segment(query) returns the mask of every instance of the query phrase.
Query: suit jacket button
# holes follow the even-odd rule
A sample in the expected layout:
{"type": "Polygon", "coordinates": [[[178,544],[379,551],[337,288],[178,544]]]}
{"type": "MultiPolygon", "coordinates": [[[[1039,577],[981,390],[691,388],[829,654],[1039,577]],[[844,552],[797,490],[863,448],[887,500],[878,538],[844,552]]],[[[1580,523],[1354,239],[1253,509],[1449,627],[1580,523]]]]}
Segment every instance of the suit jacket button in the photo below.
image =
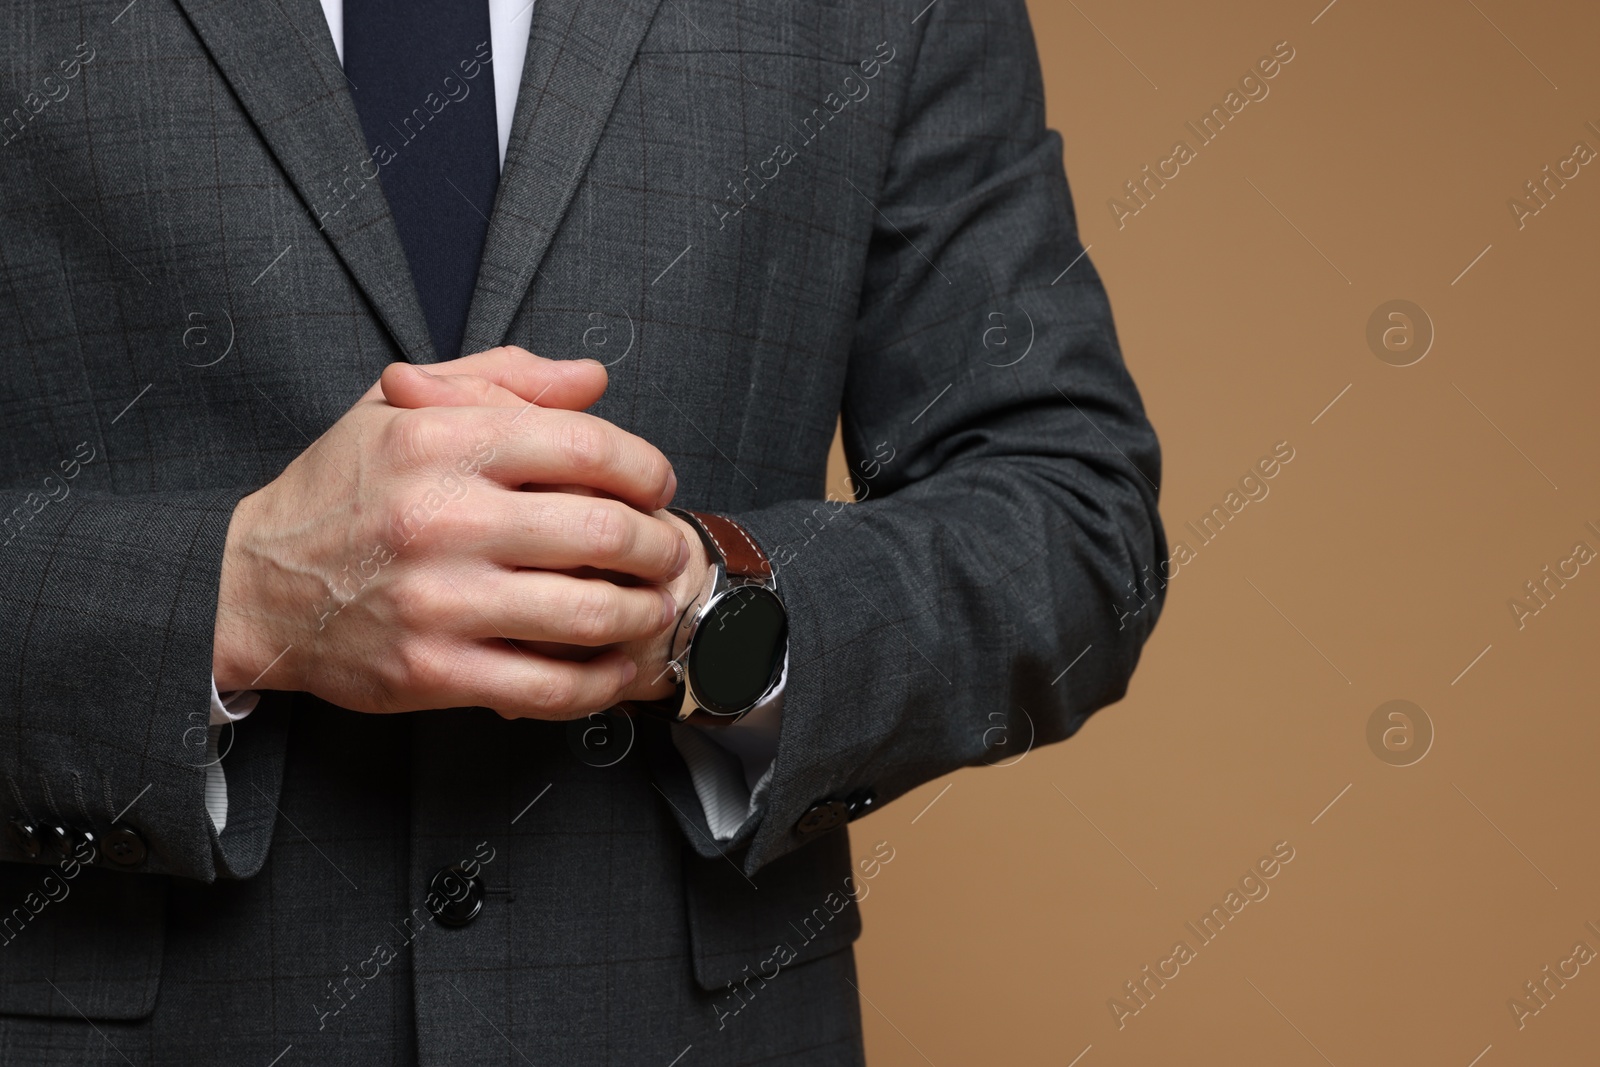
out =
{"type": "Polygon", "coordinates": [[[818,802],[808,809],[797,822],[795,829],[800,836],[807,837],[833,829],[847,821],[849,812],[846,804],[840,800],[818,802]]]}
{"type": "Polygon", "coordinates": [[[8,834],[13,844],[29,859],[36,859],[41,855],[42,847],[40,839],[34,827],[19,817],[10,820],[8,824],[8,834]]]}
{"type": "Polygon", "coordinates": [[[471,923],[482,910],[484,891],[482,880],[475,870],[470,872],[459,863],[438,869],[430,881],[425,902],[437,922],[448,927],[462,927],[471,923]]]}
{"type": "Polygon", "coordinates": [[[146,843],[138,831],[130,825],[118,823],[100,841],[101,854],[111,863],[125,867],[134,867],[143,863],[147,857],[148,851],[146,843]]]}
{"type": "Polygon", "coordinates": [[[39,827],[37,832],[41,847],[41,857],[49,861],[64,860],[69,856],[72,848],[71,833],[65,826],[46,824],[39,827]]]}

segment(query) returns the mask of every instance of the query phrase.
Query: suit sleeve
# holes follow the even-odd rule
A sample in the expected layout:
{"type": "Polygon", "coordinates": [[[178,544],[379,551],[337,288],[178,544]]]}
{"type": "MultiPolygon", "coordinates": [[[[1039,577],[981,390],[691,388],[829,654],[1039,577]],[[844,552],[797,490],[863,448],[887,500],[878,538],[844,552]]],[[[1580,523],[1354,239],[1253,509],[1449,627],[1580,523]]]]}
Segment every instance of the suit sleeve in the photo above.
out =
{"type": "Polygon", "coordinates": [[[1043,86],[1023,0],[930,7],[904,97],[896,142],[884,175],[855,177],[874,224],[843,405],[844,442],[859,502],[843,506],[801,499],[735,514],[774,560],[790,619],[790,671],[780,745],[764,810],[722,848],[701,831],[686,834],[699,853],[740,852],[748,874],[815,838],[817,822],[803,817],[820,803],[866,797],[877,806],[956,767],[1013,759],[1024,747],[1067,739],[1096,710],[1121,698],[1159,611],[1166,544],[1157,509],[1159,446],[1119,352],[1107,297],[1079,239],[1057,135],[1043,126],[1043,86]]]}
{"type": "Polygon", "coordinates": [[[211,692],[212,645],[223,546],[238,491],[120,494],[95,485],[110,475],[87,442],[35,489],[0,489],[0,555],[0,779],[0,808],[9,831],[0,840],[0,860],[54,864],[48,826],[105,839],[114,827],[132,829],[145,847],[100,856],[103,869],[176,875],[205,881],[253,875],[264,862],[276,810],[286,721],[274,713],[252,715],[251,728],[223,738],[235,804],[222,834],[213,826],[206,803],[211,692]],[[36,856],[23,828],[32,828],[44,847],[36,856]]]}

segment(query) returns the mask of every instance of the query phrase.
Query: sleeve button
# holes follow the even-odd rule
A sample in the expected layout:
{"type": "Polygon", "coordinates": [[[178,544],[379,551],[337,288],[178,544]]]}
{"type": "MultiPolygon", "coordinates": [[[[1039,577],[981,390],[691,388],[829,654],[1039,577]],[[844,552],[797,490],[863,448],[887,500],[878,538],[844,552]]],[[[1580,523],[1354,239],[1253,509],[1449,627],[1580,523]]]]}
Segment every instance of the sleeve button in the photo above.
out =
{"type": "Polygon", "coordinates": [[[148,853],[147,845],[138,831],[130,825],[118,823],[100,841],[101,854],[111,863],[124,867],[134,867],[143,863],[148,853]]]}
{"type": "Polygon", "coordinates": [[[796,833],[805,838],[834,829],[846,822],[849,816],[849,809],[843,801],[832,800],[816,803],[802,815],[795,827],[796,833]]]}
{"type": "Polygon", "coordinates": [[[878,799],[876,791],[869,787],[864,787],[853,792],[845,798],[845,803],[848,813],[848,818],[852,821],[874,810],[878,799]]]}
{"type": "Polygon", "coordinates": [[[39,827],[37,832],[41,847],[40,852],[42,858],[51,861],[63,860],[70,855],[72,844],[69,830],[63,826],[52,824],[46,824],[39,827]]]}
{"type": "Polygon", "coordinates": [[[10,820],[7,827],[9,839],[27,859],[37,859],[41,854],[42,846],[39,836],[34,827],[18,816],[10,820]]]}
{"type": "Polygon", "coordinates": [[[79,828],[70,828],[65,839],[65,849],[61,856],[61,860],[75,859],[81,862],[93,862],[96,857],[96,836],[93,832],[79,828]]]}

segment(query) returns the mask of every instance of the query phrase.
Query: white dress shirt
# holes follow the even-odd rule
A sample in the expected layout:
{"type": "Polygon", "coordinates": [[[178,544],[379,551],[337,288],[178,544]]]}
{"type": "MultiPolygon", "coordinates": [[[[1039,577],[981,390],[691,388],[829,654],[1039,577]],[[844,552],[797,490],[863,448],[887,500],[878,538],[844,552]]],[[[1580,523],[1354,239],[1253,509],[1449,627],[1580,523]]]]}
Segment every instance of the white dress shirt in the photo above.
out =
{"type": "MultiPolygon", "coordinates": [[[[672,728],[673,741],[688,769],[714,839],[730,840],[755,811],[770,786],[778,743],[788,665],[786,656],[780,683],[771,696],[734,725],[701,730],[679,724],[672,728]]],[[[530,33],[533,3],[522,0],[488,0],[499,156],[503,169],[530,33]]],[[[223,726],[243,719],[257,706],[259,694],[252,691],[218,693],[213,679],[205,795],[207,809],[219,835],[227,826],[228,798],[222,763],[223,726]]],[[[343,63],[343,0],[320,0],[337,54],[343,63]]]]}

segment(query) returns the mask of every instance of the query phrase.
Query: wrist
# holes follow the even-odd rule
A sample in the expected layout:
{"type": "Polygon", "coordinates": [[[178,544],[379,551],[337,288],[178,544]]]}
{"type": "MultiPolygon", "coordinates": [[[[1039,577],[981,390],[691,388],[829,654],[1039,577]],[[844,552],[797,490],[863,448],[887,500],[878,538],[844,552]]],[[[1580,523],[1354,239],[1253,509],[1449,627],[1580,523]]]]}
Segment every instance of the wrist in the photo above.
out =
{"type": "MultiPolygon", "coordinates": [[[[216,616],[214,624],[212,673],[215,686],[222,693],[250,688],[283,649],[266,650],[252,608],[257,599],[252,587],[255,570],[248,544],[254,516],[259,508],[258,493],[242,499],[235,508],[228,527],[221,563],[216,616]]],[[[293,688],[279,684],[273,688],[293,688]]]]}

